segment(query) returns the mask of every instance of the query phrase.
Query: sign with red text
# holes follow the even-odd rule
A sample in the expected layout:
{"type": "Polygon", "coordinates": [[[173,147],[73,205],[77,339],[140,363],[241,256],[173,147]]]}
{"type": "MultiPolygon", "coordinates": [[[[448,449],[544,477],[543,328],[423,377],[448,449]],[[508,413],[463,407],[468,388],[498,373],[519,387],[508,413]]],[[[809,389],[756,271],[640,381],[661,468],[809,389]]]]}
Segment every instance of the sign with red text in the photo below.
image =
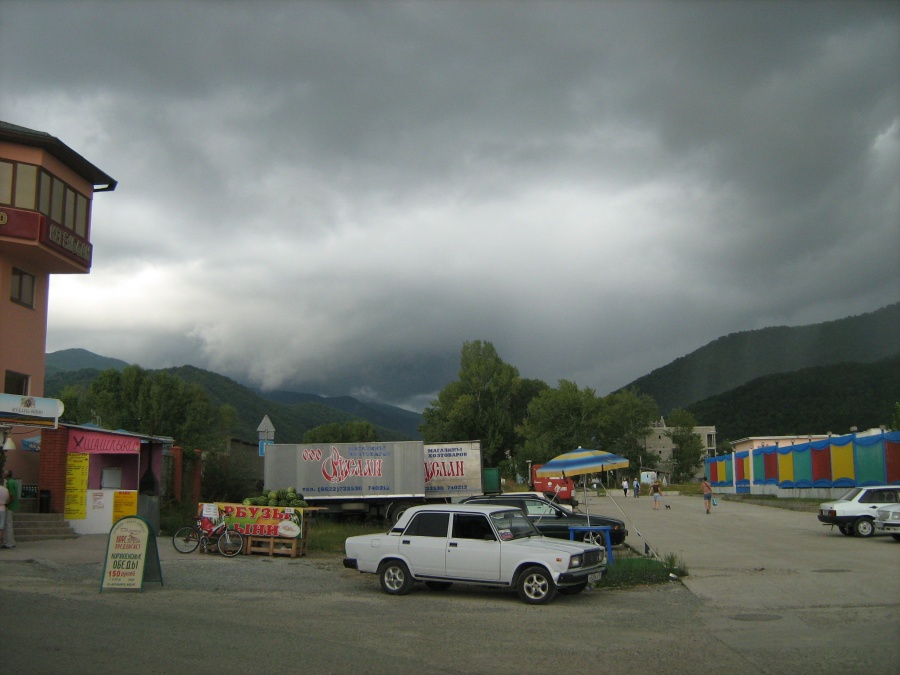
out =
{"type": "Polygon", "coordinates": [[[424,445],[425,492],[428,497],[456,497],[478,495],[482,490],[482,465],[480,441],[467,441],[424,445]]]}
{"type": "Polygon", "coordinates": [[[144,581],[163,583],[160,563],[155,534],[149,523],[141,516],[127,516],[117,521],[110,530],[101,585],[101,592],[108,589],[127,590],[142,590],[144,581]]]}
{"type": "MultiPolygon", "coordinates": [[[[228,503],[215,503],[215,507],[224,514],[228,525],[244,535],[289,538],[303,538],[303,512],[302,508],[284,507],[267,507],[228,503]]],[[[201,512],[208,505],[201,503],[201,512]]]]}
{"type": "Polygon", "coordinates": [[[72,453],[105,454],[136,454],[140,452],[140,438],[131,436],[125,436],[108,433],[85,431],[78,429],[70,429],[67,452],[72,453]]]}

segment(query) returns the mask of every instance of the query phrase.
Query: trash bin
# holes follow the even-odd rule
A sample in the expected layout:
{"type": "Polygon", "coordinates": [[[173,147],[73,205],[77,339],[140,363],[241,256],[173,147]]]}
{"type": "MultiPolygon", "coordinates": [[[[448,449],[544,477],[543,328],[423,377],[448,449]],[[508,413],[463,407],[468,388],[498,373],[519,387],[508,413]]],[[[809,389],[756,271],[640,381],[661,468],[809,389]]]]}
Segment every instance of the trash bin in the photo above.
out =
{"type": "Polygon", "coordinates": [[[50,508],[51,494],[50,490],[39,490],[39,513],[50,513],[50,508]]]}

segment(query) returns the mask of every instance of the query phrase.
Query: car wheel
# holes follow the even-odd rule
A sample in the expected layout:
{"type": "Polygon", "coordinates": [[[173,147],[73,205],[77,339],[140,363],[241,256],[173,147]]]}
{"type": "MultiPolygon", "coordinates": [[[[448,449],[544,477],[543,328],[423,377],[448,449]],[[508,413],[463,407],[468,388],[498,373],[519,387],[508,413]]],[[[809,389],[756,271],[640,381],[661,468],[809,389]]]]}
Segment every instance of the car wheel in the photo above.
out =
{"type": "Polygon", "coordinates": [[[838,528],[841,533],[846,536],[852,536],[855,534],[853,526],[849,525],[839,525],[838,528]]]}
{"type": "Polygon", "coordinates": [[[384,562],[379,569],[379,574],[381,586],[385,593],[395,595],[403,595],[409,592],[413,582],[407,566],[402,561],[396,560],[384,562]]]}
{"type": "Polygon", "coordinates": [[[900,534],[891,534],[891,537],[896,541],[900,541],[900,534]]]}
{"type": "Polygon", "coordinates": [[[582,541],[585,543],[602,547],[605,547],[605,540],[603,534],[596,532],[586,532],[583,534],[582,541]]]}
{"type": "Polygon", "coordinates": [[[873,521],[871,519],[863,517],[858,519],[855,523],[854,528],[856,535],[863,537],[869,537],[873,535],[874,529],[873,521]]]}
{"type": "Polygon", "coordinates": [[[426,587],[432,590],[439,591],[443,591],[447,590],[452,586],[452,582],[432,581],[426,581],[425,583],[426,587]]]}
{"type": "Polygon", "coordinates": [[[587,582],[583,582],[574,586],[563,587],[558,589],[559,593],[565,595],[575,595],[580,593],[585,590],[587,586],[587,582]]]}
{"type": "Polygon", "coordinates": [[[551,601],[555,595],[557,590],[550,575],[544,567],[534,566],[526,569],[520,574],[517,584],[517,588],[520,599],[528,604],[545,604],[551,601]]]}

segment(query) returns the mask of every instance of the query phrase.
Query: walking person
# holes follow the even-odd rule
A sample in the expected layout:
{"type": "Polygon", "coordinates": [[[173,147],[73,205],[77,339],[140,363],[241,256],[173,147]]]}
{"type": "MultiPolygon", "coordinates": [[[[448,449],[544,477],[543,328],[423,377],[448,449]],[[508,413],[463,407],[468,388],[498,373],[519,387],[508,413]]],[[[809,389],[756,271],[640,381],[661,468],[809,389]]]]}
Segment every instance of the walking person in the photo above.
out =
{"type": "Polygon", "coordinates": [[[622,485],[623,491],[624,496],[627,497],[628,491],[628,480],[626,476],[622,481],[622,485]]]}
{"type": "Polygon", "coordinates": [[[640,483],[637,477],[636,477],[633,482],[632,488],[633,490],[633,494],[634,498],[639,498],[640,488],[640,483]]]}
{"type": "Polygon", "coordinates": [[[704,477],[701,487],[702,487],[704,502],[707,515],[711,513],[711,509],[713,494],[713,490],[708,478],[704,477]]]}
{"type": "Polygon", "coordinates": [[[14,548],[16,544],[14,534],[13,524],[14,514],[19,508],[19,501],[21,497],[21,481],[15,479],[11,470],[7,470],[4,475],[4,484],[9,494],[9,504],[7,504],[4,540],[3,544],[4,548],[14,548]]]}
{"type": "Polygon", "coordinates": [[[651,494],[653,501],[653,510],[659,510],[659,506],[661,495],[661,490],[658,478],[652,482],[651,487],[651,494]]]}
{"type": "Polygon", "coordinates": [[[10,500],[10,494],[6,487],[0,481],[0,542],[5,542],[5,531],[7,511],[7,506],[10,500]]]}

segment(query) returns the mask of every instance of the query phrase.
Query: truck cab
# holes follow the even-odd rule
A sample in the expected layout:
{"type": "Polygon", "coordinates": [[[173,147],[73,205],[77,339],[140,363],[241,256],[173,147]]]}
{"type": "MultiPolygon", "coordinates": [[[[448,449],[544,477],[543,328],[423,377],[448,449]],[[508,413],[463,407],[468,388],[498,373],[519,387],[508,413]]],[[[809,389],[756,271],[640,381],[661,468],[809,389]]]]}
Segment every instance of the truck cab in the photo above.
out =
{"type": "Polygon", "coordinates": [[[555,496],[555,501],[565,504],[569,504],[573,506],[577,505],[577,501],[575,498],[575,486],[573,480],[562,476],[556,477],[548,477],[538,476],[537,472],[544,464],[533,464],[530,469],[530,482],[532,490],[545,494],[549,500],[555,496]]]}

